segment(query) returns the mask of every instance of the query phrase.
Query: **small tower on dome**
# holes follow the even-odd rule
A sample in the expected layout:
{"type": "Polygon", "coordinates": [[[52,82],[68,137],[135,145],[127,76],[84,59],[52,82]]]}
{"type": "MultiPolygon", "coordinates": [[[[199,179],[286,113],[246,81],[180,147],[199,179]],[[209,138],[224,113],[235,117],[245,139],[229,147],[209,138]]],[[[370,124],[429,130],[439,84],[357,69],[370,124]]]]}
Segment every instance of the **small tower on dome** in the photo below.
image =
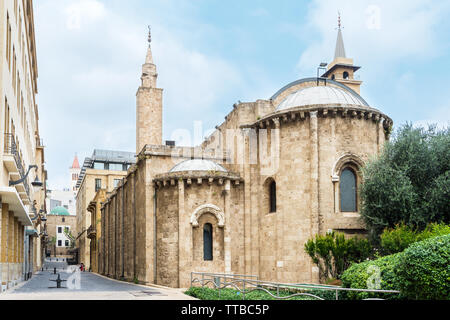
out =
{"type": "Polygon", "coordinates": [[[77,155],[76,153],[72,164],[72,165],[69,169],[71,181],[70,185],[71,189],[71,191],[75,192],[77,191],[76,186],[79,175],[81,171],[77,155]]]}
{"type": "Polygon", "coordinates": [[[329,64],[326,72],[321,76],[329,79],[336,81],[345,85],[357,92],[359,95],[362,81],[354,79],[354,73],[362,67],[354,65],[353,59],[345,57],[346,56],[342,32],[341,17],[339,12],[338,14],[338,32],[335,51],[335,56],[333,61],[329,64]]]}
{"type": "Polygon", "coordinates": [[[142,68],[141,85],[137,91],[136,112],[136,154],[140,153],[146,144],[155,145],[162,145],[162,96],[163,90],[156,87],[158,74],[153,59],[151,47],[151,30],[149,26],[148,43],[148,47],[145,62],[142,68]]]}

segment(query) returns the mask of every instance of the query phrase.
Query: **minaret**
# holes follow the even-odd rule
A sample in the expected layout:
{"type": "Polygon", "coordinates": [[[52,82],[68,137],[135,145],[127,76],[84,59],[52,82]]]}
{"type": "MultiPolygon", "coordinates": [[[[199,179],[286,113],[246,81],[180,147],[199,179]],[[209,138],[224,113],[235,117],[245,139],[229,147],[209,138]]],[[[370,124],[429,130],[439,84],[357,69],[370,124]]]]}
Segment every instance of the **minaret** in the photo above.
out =
{"type": "Polygon", "coordinates": [[[136,154],[140,153],[146,144],[155,145],[162,145],[162,89],[156,88],[157,84],[157,75],[156,66],[153,61],[151,46],[151,32],[149,26],[148,47],[145,63],[142,68],[141,85],[137,91],[136,124],[136,154]]]}
{"type": "Polygon", "coordinates": [[[342,32],[341,20],[340,13],[338,16],[338,32],[335,51],[335,56],[333,61],[328,65],[327,72],[321,76],[334,80],[347,86],[355,91],[359,94],[362,81],[354,79],[354,73],[361,68],[353,65],[353,59],[346,57],[345,49],[344,44],[342,32]]]}

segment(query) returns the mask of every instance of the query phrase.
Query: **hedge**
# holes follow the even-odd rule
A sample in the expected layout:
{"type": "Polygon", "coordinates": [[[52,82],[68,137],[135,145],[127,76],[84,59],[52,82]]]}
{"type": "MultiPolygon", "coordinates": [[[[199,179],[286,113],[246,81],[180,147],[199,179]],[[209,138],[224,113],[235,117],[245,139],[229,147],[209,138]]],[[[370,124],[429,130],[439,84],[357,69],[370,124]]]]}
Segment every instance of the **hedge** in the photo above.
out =
{"type": "MultiPolygon", "coordinates": [[[[402,253],[392,254],[375,260],[363,262],[358,264],[354,264],[344,272],[341,279],[343,287],[348,288],[368,289],[368,280],[376,278],[376,270],[379,270],[380,274],[380,287],[377,289],[388,290],[399,290],[399,288],[394,270],[398,260],[402,253]]],[[[353,292],[347,291],[342,294],[342,298],[353,300],[357,300],[370,298],[393,299],[400,299],[401,295],[393,293],[381,293],[353,292]]]]}
{"type": "Polygon", "coordinates": [[[413,244],[402,253],[395,266],[395,275],[397,279],[399,288],[408,299],[433,300],[450,300],[450,234],[433,238],[418,242],[413,244]]]}
{"type": "MultiPolygon", "coordinates": [[[[191,287],[184,293],[190,296],[197,298],[201,300],[242,300],[242,293],[234,289],[230,288],[225,288],[220,290],[220,298],[219,295],[219,290],[206,287],[191,287]]],[[[245,294],[245,300],[277,300],[266,292],[261,290],[256,290],[245,294]]],[[[324,299],[329,300],[334,299],[334,292],[330,291],[322,290],[306,290],[303,292],[306,292],[320,296],[324,299]]],[[[316,300],[315,298],[308,296],[295,296],[286,300],[316,300]]],[[[288,296],[297,293],[287,290],[280,290],[280,296],[288,296]]],[[[276,291],[270,290],[273,295],[276,295],[276,291]]]]}
{"type": "Polygon", "coordinates": [[[419,231],[409,226],[402,224],[398,225],[393,229],[385,229],[381,237],[381,245],[382,253],[387,255],[392,254],[403,251],[407,248],[412,244],[426,239],[444,235],[450,234],[450,225],[443,224],[431,223],[422,231],[419,231]]]}

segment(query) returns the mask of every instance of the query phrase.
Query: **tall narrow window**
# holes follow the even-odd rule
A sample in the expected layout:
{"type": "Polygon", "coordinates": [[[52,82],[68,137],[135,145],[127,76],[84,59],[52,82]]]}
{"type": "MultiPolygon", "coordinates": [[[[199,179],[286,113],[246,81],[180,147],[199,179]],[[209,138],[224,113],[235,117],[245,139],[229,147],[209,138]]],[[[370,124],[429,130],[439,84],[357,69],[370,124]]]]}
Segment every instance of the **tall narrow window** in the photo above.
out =
{"type": "Polygon", "coordinates": [[[356,179],[356,175],[354,171],[349,168],[345,168],[342,172],[340,178],[340,183],[339,187],[340,191],[340,200],[341,212],[357,212],[357,192],[356,185],[357,187],[356,179]]]}
{"type": "Polygon", "coordinates": [[[101,179],[95,179],[95,192],[96,192],[101,189],[101,179]]]}
{"type": "Polygon", "coordinates": [[[269,193],[270,209],[270,213],[276,212],[276,182],[274,181],[272,181],[269,186],[269,193]]]}
{"type": "Polygon", "coordinates": [[[349,74],[346,70],[343,74],[343,79],[348,79],[349,78],[349,74]]]}
{"type": "Polygon", "coordinates": [[[213,259],[213,234],[212,225],[208,223],[204,225],[203,232],[203,240],[204,244],[203,248],[204,254],[204,260],[207,261],[212,261],[213,259]]]}

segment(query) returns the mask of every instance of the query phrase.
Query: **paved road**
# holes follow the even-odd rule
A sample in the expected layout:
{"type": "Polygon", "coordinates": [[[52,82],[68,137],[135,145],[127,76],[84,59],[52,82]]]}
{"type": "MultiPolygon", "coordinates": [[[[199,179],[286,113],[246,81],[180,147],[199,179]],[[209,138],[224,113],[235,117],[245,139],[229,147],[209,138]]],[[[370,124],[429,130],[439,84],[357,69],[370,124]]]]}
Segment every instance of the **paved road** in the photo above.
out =
{"type": "Polygon", "coordinates": [[[1,295],[0,293],[0,300],[14,300],[18,299],[32,300],[36,299],[65,300],[128,300],[132,299],[143,300],[187,300],[192,298],[183,294],[181,290],[161,287],[153,287],[137,285],[126,282],[114,280],[89,272],[82,272],[72,273],[69,266],[64,262],[46,262],[44,266],[44,271],[40,271],[34,275],[29,281],[25,282],[1,295]],[[56,288],[56,282],[50,281],[56,279],[59,273],[61,280],[67,280],[61,284],[62,288],[56,288]],[[54,268],[57,268],[57,275],[54,274],[54,268]]]}

